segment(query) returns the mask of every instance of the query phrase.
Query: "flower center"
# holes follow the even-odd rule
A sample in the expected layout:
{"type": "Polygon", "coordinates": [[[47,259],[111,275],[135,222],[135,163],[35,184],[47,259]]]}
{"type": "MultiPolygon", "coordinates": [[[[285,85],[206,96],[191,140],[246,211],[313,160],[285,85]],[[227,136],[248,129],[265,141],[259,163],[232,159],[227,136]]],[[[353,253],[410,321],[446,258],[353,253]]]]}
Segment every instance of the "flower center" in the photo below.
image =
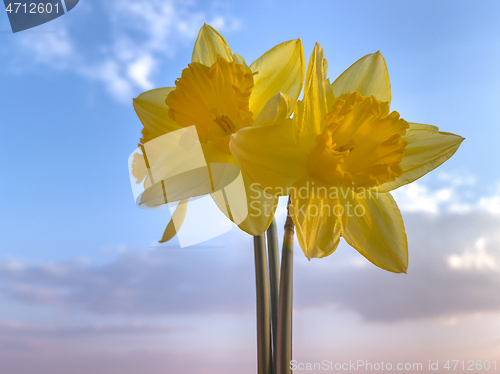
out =
{"type": "Polygon", "coordinates": [[[226,135],[230,135],[236,132],[236,128],[230,117],[229,117],[225,115],[220,115],[222,116],[217,116],[214,120],[214,121],[221,129],[226,135]]]}
{"type": "Polygon", "coordinates": [[[327,184],[358,188],[368,188],[377,186],[389,181],[393,181],[403,173],[400,165],[407,143],[403,138],[409,125],[406,121],[400,118],[399,113],[394,111],[389,114],[389,103],[379,101],[374,97],[364,97],[357,90],[353,93],[344,94],[335,99],[332,109],[325,117],[325,127],[322,134],[317,137],[315,146],[309,155],[308,167],[311,174],[327,184]]]}
{"type": "Polygon", "coordinates": [[[212,142],[222,150],[229,152],[228,144],[231,134],[244,127],[251,126],[253,122],[252,113],[249,109],[249,99],[254,84],[253,79],[253,74],[243,65],[227,61],[218,54],[216,63],[209,67],[196,62],[189,64],[187,68],[183,70],[181,77],[175,81],[176,88],[166,98],[170,117],[183,127],[196,126],[199,138],[202,143],[212,142]]]}

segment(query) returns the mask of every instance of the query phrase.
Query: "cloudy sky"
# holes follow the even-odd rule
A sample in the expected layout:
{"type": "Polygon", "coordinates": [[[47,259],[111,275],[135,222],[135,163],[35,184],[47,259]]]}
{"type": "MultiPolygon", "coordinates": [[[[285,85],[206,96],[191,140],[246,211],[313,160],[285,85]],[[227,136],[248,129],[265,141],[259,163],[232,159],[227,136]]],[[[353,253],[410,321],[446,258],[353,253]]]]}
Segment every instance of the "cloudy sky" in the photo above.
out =
{"type": "MultiPolygon", "coordinates": [[[[167,211],[143,211],[134,205],[127,169],[127,157],[136,148],[142,127],[132,108],[132,99],[147,89],[172,85],[190,60],[193,43],[204,21],[219,29],[233,50],[250,63],[278,43],[302,37],[307,59],[316,41],[323,45],[329,64],[329,78],[334,79],[361,56],[380,50],[387,61],[392,87],[392,108],[409,121],[431,124],[467,138],[455,156],[446,164],[414,184],[393,193],[403,213],[409,241],[410,263],[408,274],[395,275],[374,267],[343,242],[331,257],[308,262],[296,243],[294,306],[294,358],[299,362],[366,360],[370,362],[422,363],[425,370],[429,362],[452,360],[497,360],[497,371],[500,364],[500,194],[498,88],[500,84],[500,4],[496,1],[288,1],[82,0],[70,13],[28,32],[11,33],[6,13],[0,17],[0,108],[4,174],[0,182],[0,358],[2,374],[111,374],[164,373],[187,374],[256,373],[255,301],[252,238],[237,229],[198,245],[181,249],[176,239],[164,245],[157,244],[169,219],[167,211]]],[[[277,217],[280,228],[284,221],[283,203],[277,217]]]]}

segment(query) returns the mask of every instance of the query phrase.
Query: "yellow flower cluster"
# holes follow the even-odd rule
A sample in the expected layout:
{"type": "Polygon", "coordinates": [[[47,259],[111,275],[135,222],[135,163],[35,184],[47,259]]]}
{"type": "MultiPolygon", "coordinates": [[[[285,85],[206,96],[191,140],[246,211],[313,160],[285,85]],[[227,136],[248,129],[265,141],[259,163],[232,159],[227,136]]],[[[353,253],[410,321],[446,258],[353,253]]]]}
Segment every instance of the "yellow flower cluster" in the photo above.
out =
{"type": "MultiPolygon", "coordinates": [[[[274,47],[248,66],[242,57],[233,53],[222,36],[210,26],[203,25],[194,47],[192,61],[175,82],[175,87],[159,88],[142,94],[134,100],[134,107],[144,126],[140,147],[144,147],[166,134],[189,128],[195,129],[194,137],[184,134],[178,137],[177,145],[188,151],[198,144],[207,165],[206,178],[199,173],[185,173],[170,181],[160,177],[153,181],[151,162],[133,162],[132,171],[138,182],[148,185],[137,203],[152,206],[206,194],[210,194],[221,210],[243,230],[252,235],[262,235],[272,221],[279,196],[290,195],[290,214],[295,224],[298,240],[304,253],[309,259],[327,256],[335,251],[341,237],[376,266],[392,272],[406,272],[408,264],[408,245],[402,218],[390,191],[416,180],[446,161],[455,153],[463,140],[460,136],[439,131],[437,127],[407,122],[395,111],[390,110],[391,93],[389,77],[385,61],[380,52],[367,55],[358,60],[332,83],[327,78],[327,62],[320,44],[315,45],[305,75],[305,61],[301,39],[289,41],[274,47]],[[238,202],[231,203],[229,194],[216,192],[235,180],[235,169],[241,180],[238,202]],[[298,99],[304,85],[303,100],[298,99]]],[[[175,229],[170,223],[164,241],[175,235],[175,229]]]]}

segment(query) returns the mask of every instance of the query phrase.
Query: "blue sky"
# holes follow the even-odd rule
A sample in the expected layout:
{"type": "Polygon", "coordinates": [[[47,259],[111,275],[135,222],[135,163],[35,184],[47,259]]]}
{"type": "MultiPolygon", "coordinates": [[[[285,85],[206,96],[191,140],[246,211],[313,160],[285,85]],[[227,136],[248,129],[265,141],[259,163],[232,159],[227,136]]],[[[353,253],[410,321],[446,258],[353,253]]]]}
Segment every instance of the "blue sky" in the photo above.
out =
{"type": "Polygon", "coordinates": [[[0,211],[0,359],[12,373],[66,373],[72,362],[82,363],[82,373],[156,373],[255,372],[254,302],[251,237],[236,230],[198,246],[181,249],[175,240],[161,247],[156,244],[169,220],[166,212],[140,210],[133,203],[126,162],[140,138],[141,124],[132,107],[132,98],[149,89],[172,85],[189,61],[198,30],[205,21],[218,29],[233,49],[250,63],[278,43],[301,37],[307,60],[316,41],[321,42],[329,63],[329,78],[334,79],[361,56],[380,50],[386,59],[391,79],[392,105],[407,121],[431,124],[467,138],[455,156],[438,170],[393,194],[403,211],[410,245],[409,275],[392,275],[372,266],[345,244],[327,259],[307,262],[296,244],[295,357],[301,361],[360,359],[408,360],[457,359],[498,359],[500,324],[499,274],[500,174],[497,141],[500,135],[497,103],[500,84],[500,4],[496,1],[467,2],[463,1],[240,1],[110,0],[105,2],[82,0],[70,13],[30,31],[11,34],[6,13],[0,17],[0,102],[4,176],[0,183],[3,198],[0,211]]]}

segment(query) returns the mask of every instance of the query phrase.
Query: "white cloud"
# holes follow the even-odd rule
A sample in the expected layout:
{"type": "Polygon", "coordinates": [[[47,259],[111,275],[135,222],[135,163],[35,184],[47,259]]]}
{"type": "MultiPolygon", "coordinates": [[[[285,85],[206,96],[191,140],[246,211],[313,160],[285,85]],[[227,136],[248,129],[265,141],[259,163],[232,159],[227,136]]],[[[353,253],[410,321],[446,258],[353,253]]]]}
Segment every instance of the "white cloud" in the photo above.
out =
{"type": "Polygon", "coordinates": [[[480,237],[476,242],[472,250],[468,249],[461,254],[453,254],[448,257],[448,264],[450,268],[458,270],[475,270],[479,271],[486,270],[498,270],[499,266],[498,260],[485,248],[486,240],[480,237]]]}
{"type": "Polygon", "coordinates": [[[133,86],[130,80],[123,76],[121,71],[122,69],[121,65],[116,61],[112,59],[106,60],[98,66],[91,69],[83,69],[82,72],[92,78],[101,81],[105,86],[109,93],[117,100],[124,103],[129,102],[133,96],[133,86]]]}
{"type": "Polygon", "coordinates": [[[240,29],[241,25],[241,22],[237,19],[228,20],[228,19],[224,17],[218,16],[211,23],[211,25],[215,28],[219,30],[236,30],[240,29]]]}
{"type": "Polygon", "coordinates": [[[450,184],[455,187],[462,186],[474,186],[476,183],[476,179],[474,176],[470,175],[462,175],[464,174],[457,175],[456,173],[444,172],[438,172],[436,176],[439,180],[446,182],[450,184]]]}
{"type": "Polygon", "coordinates": [[[444,188],[436,191],[432,191],[426,186],[417,182],[415,182],[396,190],[392,193],[397,202],[400,209],[404,211],[415,212],[438,213],[443,203],[449,202],[452,197],[453,190],[450,188],[444,188]]]}
{"type": "Polygon", "coordinates": [[[500,214],[500,187],[494,189],[490,195],[477,197],[473,188],[476,182],[474,177],[467,175],[456,176],[453,174],[437,173],[439,174],[427,176],[422,179],[402,187],[391,192],[400,208],[403,212],[418,212],[436,214],[445,213],[447,212],[452,213],[463,214],[479,210],[486,211],[495,214],[500,214]]]}
{"type": "Polygon", "coordinates": [[[39,63],[47,64],[56,69],[62,69],[69,68],[74,59],[76,53],[74,44],[70,37],[67,29],[61,28],[55,32],[26,34],[21,34],[19,40],[23,49],[29,51],[30,55],[30,60],[39,63]]]}
{"type": "Polygon", "coordinates": [[[135,82],[138,85],[143,89],[148,90],[154,88],[154,84],[151,82],[150,77],[151,74],[156,62],[151,55],[145,55],[133,63],[129,65],[128,70],[128,74],[135,82]]]}
{"type": "Polygon", "coordinates": [[[481,198],[479,202],[480,206],[493,213],[500,213],[500,195],[493,195],[493,196],[481,198]]]}
{"type": "Polygon", "coordinates": [[[45,65],[58,70],[65,69],[101,83],[117,101],[128,104],[132,98],[142,91],[151,89],[159,85],[154,79],[164,63],[175,56],[178,50],[192,44],[204,22],[211,23],[220,31],[235,30],[240,27],[239,21],[226,14],[222,14],[215,10],[215,4],[200,4],[201,0],[197,1],[165,0],[114,0],[93,4],[93,7],[77,8],[84,10],[80,13],[89,22],[72,23],[64,17],[58,20],[58,27],[54,33],[24,34],[19,38],[21,45],[20,49],[15,45],[11,54],[16,62],[13,66],[17,71],[31,62],[45,65]],[[99,35],[89,32],[88,27],[99,27],[99,35]]]}

